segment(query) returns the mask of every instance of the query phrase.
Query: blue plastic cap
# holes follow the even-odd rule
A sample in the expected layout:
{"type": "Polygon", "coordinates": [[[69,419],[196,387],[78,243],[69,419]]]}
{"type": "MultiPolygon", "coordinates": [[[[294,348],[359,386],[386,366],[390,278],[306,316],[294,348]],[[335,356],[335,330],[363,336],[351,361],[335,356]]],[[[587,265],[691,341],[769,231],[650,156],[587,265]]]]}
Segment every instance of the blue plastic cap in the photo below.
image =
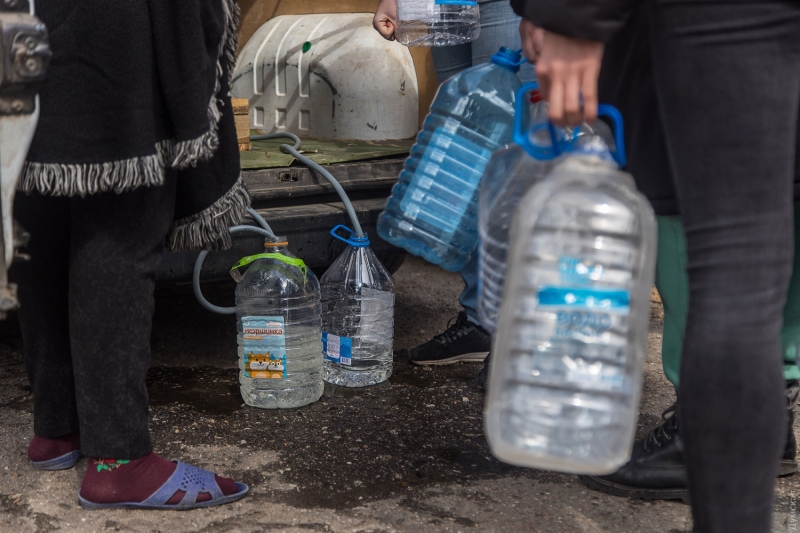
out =
{"type": "Polygon", "coordinates": [[[505,47],[501,47],[500,50],[491,57],[491,62],[504,67],[515,73],[519,71],[521,65],[528,61],[527,59],[522,57],[522,50],[511,50],[505,47]]]}
{"type": "Polygon", "coordinates": [[[359,238],[353,230],[343,225],[338,225],[331,230],[332,236],[354,247],[368,247],[371,243],[365,233],[364,237],[359,238]],[[349,233],[349,237],[345,238],[337,234],[337,231],[341,230],[342,229],[349,233]]]}

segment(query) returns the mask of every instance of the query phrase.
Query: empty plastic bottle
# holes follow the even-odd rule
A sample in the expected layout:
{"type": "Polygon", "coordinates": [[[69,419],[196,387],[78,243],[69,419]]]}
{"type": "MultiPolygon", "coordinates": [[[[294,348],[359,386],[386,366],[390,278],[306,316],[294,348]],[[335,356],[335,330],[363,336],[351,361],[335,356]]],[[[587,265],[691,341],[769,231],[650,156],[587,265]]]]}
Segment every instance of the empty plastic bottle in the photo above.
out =
{"type": "Polygon", "coordinates": [[[395,284],[391,275],[372,252],[368,237],[358,238],[350,228],[338,226],[330,233],[349,245],[329,268],[320,280],[322,298],[322,336],[324,360],[324,380],[332,384],[349,387],[361,387],[381,383],[392,375],[395,284]],[[340,228],[350,232],[350,237],[346,239],[336,234],[340,228]]]}
{"type": "Polygon", "coordinates": [[[489,63],[470,68],[452,77],[441,86],[420,132],[377,225],[379,235],[384,239],[450,271],[460,271],[477,245],[477,218],[478,186],[485,167],[494,151],[512,141],[516,92],[521,85],[517,74],[521,60],[521,52],[502,48],[489,63]]]}
{"type": "Polygon", "coordinates": [[[477,39],[480,33],[479,14],[479,8],[476,0],[397,0],[397,25],[396,38],[402,44],[408,46],[449,46],[463,44],[477,39]]]}
{"type": "MultiPolygon", "coordinates": [[[[618,170],[600,136],[589,136],[558,162],[548,180],[530,189],[519,205],[512,229],[508,268],[490,376],[485,422],[490,449],[499,459],[513,464],[574,473],[601,474],[613,472],[628,460],[636,426],[656,245],[655,219],[649,203],[636,189],[631,176],[618,170]]],[[[602,112],[615,114],[619,162],[624,161],[621,118],[613,107],[602,112]]]]}
{"type": "Polygon", "coordinates": [[[263,408],[292,408],[310,404],[321,397],[324,388],[322,370],[320,284],[311,270],[307,269],[303,261],[293,256],[288,250],[285,238],[281,237],[279,243],[267,243],[268,253],[243,258],[231,272],[238,272],[238,268],[250,265],[236,286],[236,310],[239,351],[240,387],[245,404],[263,408]]]}
{"type": "Polygon", "coordinates": [[[478,310],[481,324],[489,333],[494,333],[502,295],[503,282],[505,275],[509,228],[517,205],[529,188],[544,179],[551,171],[555,154],[548,125],[547,105],[541,98],[536,81],[522,85],[517,94],[514,143],[496,152],[490,160],[484,173],[480,190],[479,216],[480,249],[478,310]],[[527,121],[525,93],[532,90],[530,117],[527,121]]]}
{"type": "MultiPolygon", "coordinates": [[[[479,214],[480,251],[478,312],[482,327],[491,333],[495,332],[497,319],[502,299],[503,282],[505,278],[509,231],[515,210],[525,194],[531,187],[545,179],[552,170],[555,152],[552,144],[547,102],[543,101],[536,82],[530,82],[520,88],[517,95],[517,111],[515,124],[514,143],[494,154],[488,164],[481,182],[479,214]],[[525,94],[531,90],[531,100],[525,100],[525,94]],[[529,109],[523,104],[529,101],[533,106],[529,109]]],[[[600,135],[611,147],[615,146],[611,130],[601,121],[592,126],[585,124],[576,129],[554,130],[563,144],[568,139],[581,139],[581,143],[591,135],[600,135]]]]}

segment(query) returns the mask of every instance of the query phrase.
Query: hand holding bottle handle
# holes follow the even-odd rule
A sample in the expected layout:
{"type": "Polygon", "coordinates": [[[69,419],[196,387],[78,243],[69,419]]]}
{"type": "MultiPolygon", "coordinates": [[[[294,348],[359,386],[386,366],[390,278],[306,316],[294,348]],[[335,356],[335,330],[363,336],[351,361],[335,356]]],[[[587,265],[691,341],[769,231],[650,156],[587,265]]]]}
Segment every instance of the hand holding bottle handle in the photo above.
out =
{"type": "MultiPolygon", "coordinates": [[[[609,118],[614,136],[614,149],[609,148],[611,155],[620,168],[627,166],[627,160],[624,142],[624,122],[621,114],[615,107],[608,104],[599,104],[597,114],[598,118],[602,116],[609,118]]],[[[552,142],[557,156],[562,153],[571,151],[574,147],[581,125],[573,130],[573,134],[568,137],[559,134],[552,120],[548,120],[548,126],[552,142]]]]}
{"type": "MultiPolygon", "coordinates": [[[[576,135],[572,135],[568,140],[563,131],[550,120],[546,124],[534,125],[535,128],[548,128],[552,143],[552,151],[542,147],[531,145],[530,136],[527,132],[528,125],[524,119],[527,115],[525,106],[528,102],[527,93],[539,89],[538,83],[534,81],[522,85],[517,92],[515,102],[516,108],[514,126],[514,142],[526,149],[527,152],[538,159],[551,159],[572,149],[576,135]]],[[[627,160],[624,141],[624,123],[621,113],[613,106],[606,104],[599,104],[597,116],[604,116],[610,119],[614,135],[615,149],[610,152],[619,166],[623,167],[627,165],[627,160]]],[[[576,133],[581,126],[577,126],[576,133]]]]}

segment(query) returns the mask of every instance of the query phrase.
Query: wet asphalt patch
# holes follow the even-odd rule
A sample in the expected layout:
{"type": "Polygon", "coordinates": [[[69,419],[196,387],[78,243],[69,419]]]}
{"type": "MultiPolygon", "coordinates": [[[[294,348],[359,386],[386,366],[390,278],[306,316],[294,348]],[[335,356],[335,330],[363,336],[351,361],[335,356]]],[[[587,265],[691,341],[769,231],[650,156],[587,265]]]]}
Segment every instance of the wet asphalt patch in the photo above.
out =
{"type": "Polygon", "coordinates": [[[209,367],[197,368],[152,368],[148,380],[153,415],[152,438],[162,454],[180,458],[190,444],[239,447],[251,454],[274,454],[274,461],[260,468],[249,469],[243,464],[230,464],[226,470],[265,492],[268,499],[306,508],[330,507],[339,509],[393,496],[405,496],[422,487],[449,482],[466,482],[511,475],[533,475],[531,471],[505,465],[492,457],[485,440],[482,418],[484,395],[473,383],[481,365],[463,364],[433,369],[408,364],[405,352],[395,354],[395,372],[389,382],[369,388],[349,389],[327,385],[321,401],[298,409],[266,410],[244,406],[238,393],[238,370],[209,367]],[[270,478],[279,474],[282,488],[271,489],[270,478]]]}

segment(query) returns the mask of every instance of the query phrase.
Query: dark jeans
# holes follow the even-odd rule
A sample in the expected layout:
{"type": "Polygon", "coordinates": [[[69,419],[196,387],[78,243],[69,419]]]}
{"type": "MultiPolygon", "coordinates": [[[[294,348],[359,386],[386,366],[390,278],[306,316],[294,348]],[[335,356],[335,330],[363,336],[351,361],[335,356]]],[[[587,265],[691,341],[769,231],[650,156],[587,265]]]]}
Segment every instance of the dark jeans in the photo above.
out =
{"type": "MultiPolygon", "coordinates": [[[[681,432],[685,441],[695,532],[770,532],[775,483],[786,435],[786,417],[781,338],[782,314],[792,271],[794,247],[793,191],[800,84],[800,3],[787,1],[649,0],[641,6],[651,45],[651,64],[661,132],[685,227],[688,255],[689,305],[681,367],[681,432]]],[[[634,173],[643,171],[647,165],[632,166],[634,173]]]]}
{"type": "Polygon", "coordinates": [[[34,395],[34,433],[42,437],[55,438],[80,430],[82,451],[86,456],[127,459],[141,457],[151,451],[148,423],[148,401],[146,378],[150,357],[150,342],[155,276],[166,236],[172,221],[175,202],[175,179],[167,179],[167,185],[118,195],[109,193],[77,198],[59,198],[18,194],[14,216],[31,235],[30,244],[25,251],[31,255],[31,261],[14,264],[11,272],[13,281],[19,284],[19,295],[22,307],[19,311],[27,370],[34,395]]]}

